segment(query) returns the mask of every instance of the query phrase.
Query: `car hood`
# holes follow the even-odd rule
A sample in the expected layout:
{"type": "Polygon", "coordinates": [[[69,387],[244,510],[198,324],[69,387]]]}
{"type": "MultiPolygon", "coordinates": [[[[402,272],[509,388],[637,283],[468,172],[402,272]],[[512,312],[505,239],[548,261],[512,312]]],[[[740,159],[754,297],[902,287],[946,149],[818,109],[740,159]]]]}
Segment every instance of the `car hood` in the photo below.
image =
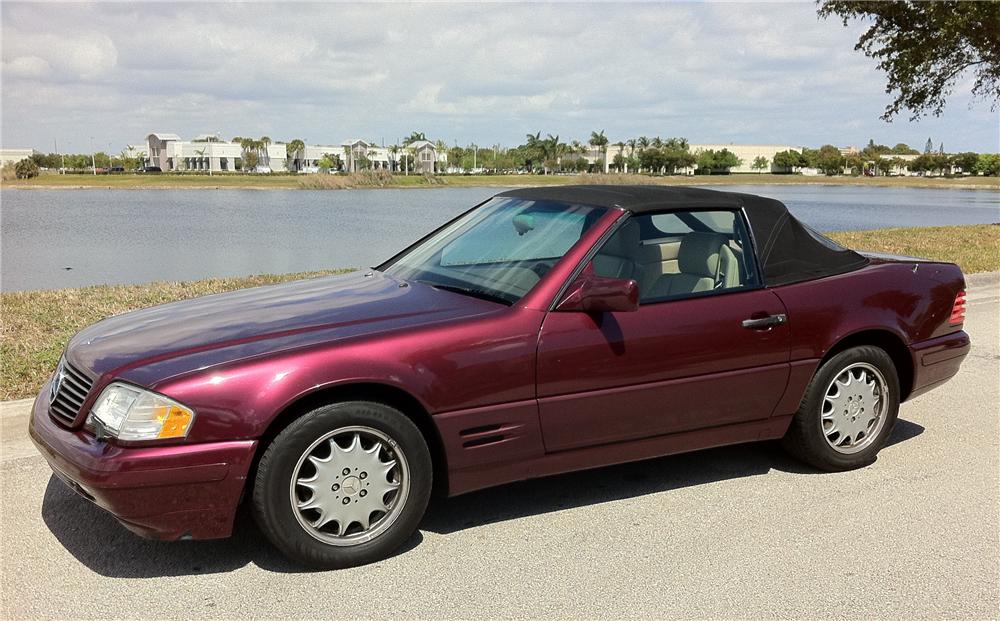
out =
{"type": "Polygon", "coordinates": [[[425,285],[400,281],[376,272],[365,274],[357,272],[344,276],[324,277],[207,296],[158,306],[111,317],[82,330],[70,341],[66,355],[71,363],[95,376],[195,354],[199,368],[269,351],[379,333],[478,315],[504,309],[502,305],[434,289],[425,285]]]}

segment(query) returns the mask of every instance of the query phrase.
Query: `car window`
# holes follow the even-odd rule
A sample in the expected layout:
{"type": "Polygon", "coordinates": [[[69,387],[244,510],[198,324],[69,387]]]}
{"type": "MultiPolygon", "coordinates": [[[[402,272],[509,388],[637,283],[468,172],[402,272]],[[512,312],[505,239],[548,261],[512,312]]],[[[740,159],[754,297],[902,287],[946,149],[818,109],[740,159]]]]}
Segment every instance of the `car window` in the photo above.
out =
{"type": "Polygon", "coordinates": [[[511,304],[522,298],[565,254],[598,219],[604,210],[600,208],[549,201],[536,201],[497,197],[462,217],[414,247],[385,267],[386,273],[402,279],[415,281],[451,291],[511,304]]]}
{"type": "Polygon", "coordinates": [[[703,212],[688,212],[684,214],[670,213],[653,214],[646,217],[651,227],[665,235],[682,235],[694,231],[692,224],[720,233],[727,233],[732,231],[735,212],[723,211],[707,211],[703,212]]]}
{"type": "Polygon", "coordinates": [[[497,216],[486,220],[445,246],[442,252],[440,264],[444,266],[454,266],[560,258],[580,237],[585,227],[587,213],[539,209],[533,205],[520,209],[508,209],[498,212],[497,216]]]}
{"type": "Polygon", "coordinates": [[[742,216],[737,212],[729,210],[700,210],[696,211],[673,211],[668,213],[633,215],[611,236],[594,257],[593,268],[596,274],[607,277],[635,279],[639,286],[641,305],[697,295],[707,295],[756,286],[757,280],[751,247],[742,216]]]}

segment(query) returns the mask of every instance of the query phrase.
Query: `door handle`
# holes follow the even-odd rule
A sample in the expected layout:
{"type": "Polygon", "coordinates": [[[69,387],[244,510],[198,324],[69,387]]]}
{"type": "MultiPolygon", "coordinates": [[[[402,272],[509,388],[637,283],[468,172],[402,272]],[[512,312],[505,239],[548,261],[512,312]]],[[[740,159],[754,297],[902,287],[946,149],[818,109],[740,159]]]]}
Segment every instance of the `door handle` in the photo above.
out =
{"type": "Polygon", "coordinates": [[[786,314],[776,314],[763,317],[746,319],[742,321],[742,327],[749,329],[767,329],[787,323],[788,319],[786,314]]]}

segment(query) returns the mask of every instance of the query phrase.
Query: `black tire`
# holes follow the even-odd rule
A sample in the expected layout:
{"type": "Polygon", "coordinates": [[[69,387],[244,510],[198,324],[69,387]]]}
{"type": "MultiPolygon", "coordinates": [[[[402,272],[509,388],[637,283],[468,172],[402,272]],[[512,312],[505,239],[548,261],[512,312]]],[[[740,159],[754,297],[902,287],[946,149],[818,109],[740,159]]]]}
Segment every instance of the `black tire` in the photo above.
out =
{"type": "Polygon", "coordinates": [[[897,371],[893,362],[887,353],[880,348],[872,346],[858,346],[843,351],[830,358],[818,369],[807,388],[799,409],[782,441],[783,447],[793,456],[821,470],[828,471],[844,471],[866,466],[874,462],[879,451],[883,448],[891,433],[897,417],[900,401],[900,389],[897,371]],[[884,378],[888,391],[882,427],[864,448],[853,454],[845,454],[834,449],[824,433],[821,420],[821,412],[826,392],[832,381],[850,366],[860,362],[876,368],[884,378]]]}
{"type": "Polygon", "coordinates": [[[252,504],[255,520],[268,539],[289,558],[301,564],[320,569],[344,568],[378,561],[392,554],[412,536],[424,514],[432,487],[432,463],[428,447],[420,431],[412,421],[399,411],[380,403],[353,401],[333,404],[318,408],[298,418],[280,433],[266,449],[260,461],[253,487],[252,504]],[[387,529],[369,541],[345,546],[325,543],[312,535],[299,521],[289,495],[291,479],[301,456],[314,442],[338,428],[362,426],[379,431],[395,442],[405,456],[409,472],[409,489],[401,509],[387,529]]]}

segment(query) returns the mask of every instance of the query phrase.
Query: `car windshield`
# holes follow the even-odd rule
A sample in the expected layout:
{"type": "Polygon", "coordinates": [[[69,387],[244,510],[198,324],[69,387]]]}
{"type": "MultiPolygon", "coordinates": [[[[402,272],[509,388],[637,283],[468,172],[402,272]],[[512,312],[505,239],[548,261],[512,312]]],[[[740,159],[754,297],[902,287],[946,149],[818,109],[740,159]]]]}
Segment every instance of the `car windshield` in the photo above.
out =
{"type": "Polygon", "coordinates": [[[512,305],[522,298],[565,254],[598,219],[604,210],[600,208],[554,202],[497,197],[460,218],[415,247],[386,267],[384,272],[397,278],[425,283],[438,288],[512,305]]]}

